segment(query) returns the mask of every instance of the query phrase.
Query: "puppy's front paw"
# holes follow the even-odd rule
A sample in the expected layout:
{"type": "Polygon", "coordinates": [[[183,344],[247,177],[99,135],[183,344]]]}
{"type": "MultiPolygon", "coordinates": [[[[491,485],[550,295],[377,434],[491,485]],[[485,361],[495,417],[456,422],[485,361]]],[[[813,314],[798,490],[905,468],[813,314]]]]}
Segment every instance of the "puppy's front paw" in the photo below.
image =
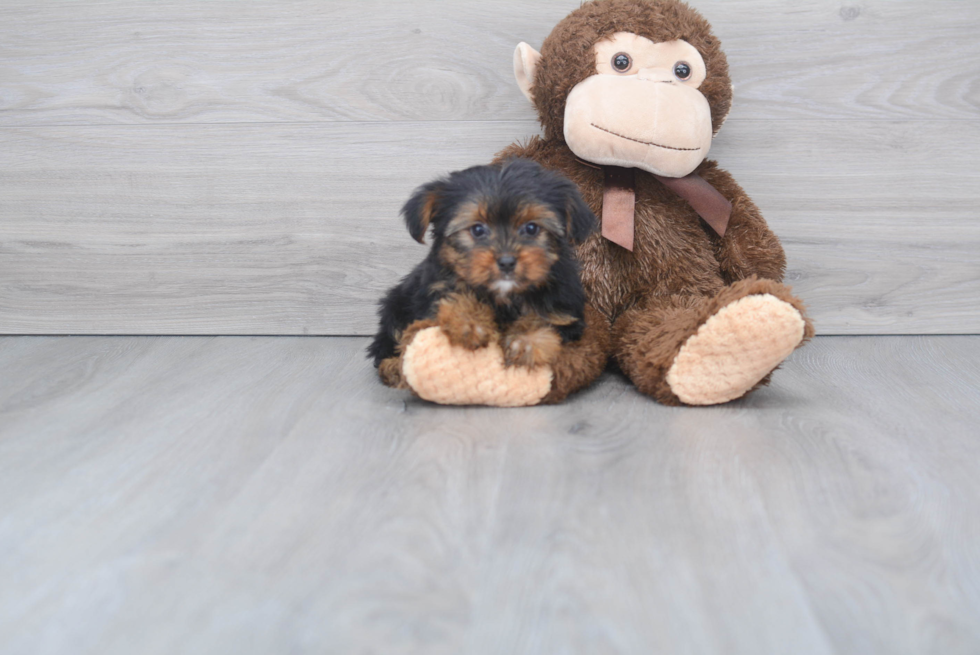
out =
{"type": "Polygon", "coordinates": [[[439,326],[446,335],[452,345],[474,350],[485,347],[497,338],[492,310],[476,300],[468,296],[456,296],[445,299],[440,305],[437,318],[439,326]]]}
{"type": "Polygon", "coordinates": [[[493,334],[488,328],[476,321],[463,319],[455,320],[445,323],[440,323],[440,327],[447,336],[451,344],[471,350],[485,347],[491,342],[493,334]]]}
{"type": "Polygon", "coordinates": [[[529,368],[545,365],[551,365],[556,361],[561,347],[561,338],[552,328],[539,328],[528,332],[508,334],[504,341],[503,347],[506,366],[523,366],[529,368]]]}

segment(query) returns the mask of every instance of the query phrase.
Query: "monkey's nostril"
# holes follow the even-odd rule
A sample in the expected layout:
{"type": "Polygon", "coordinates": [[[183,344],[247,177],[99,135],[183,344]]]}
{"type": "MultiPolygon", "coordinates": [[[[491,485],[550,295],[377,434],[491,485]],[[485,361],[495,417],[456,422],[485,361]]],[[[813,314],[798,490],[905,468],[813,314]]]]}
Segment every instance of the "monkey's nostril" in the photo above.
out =
{"type": "Polygon", "coordinates": [[[497,261],[498,266],[501,271],[506,273],[511,272],[515,269],[516,263],[516,258],[511,255],[505,255],[498,258],[497,261]]]}

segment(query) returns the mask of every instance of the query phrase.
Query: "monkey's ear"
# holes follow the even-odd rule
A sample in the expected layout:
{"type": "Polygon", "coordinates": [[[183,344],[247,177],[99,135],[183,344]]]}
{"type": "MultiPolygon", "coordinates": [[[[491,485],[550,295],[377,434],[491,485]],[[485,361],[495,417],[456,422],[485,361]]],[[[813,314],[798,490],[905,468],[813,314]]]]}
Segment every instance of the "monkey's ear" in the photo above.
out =
{"type": "Polygon", "coordinates": [[[599,228],[599,220],[585,202],[574,183],[569,181],[569,191],[566,203],[566,217],[569,236],[574,243],[582,243],[599,228]]]}
{"type": "Polygon", "coordinates": [[[518,86],[528,100],[533,102],[533,98],[530,91],[534,81],[534,74],[542,55],[526,43],[522,42],[517,47],[514,54],[514,71],[518,86]]]}
{"type": "Polygon", "coordinates": [[[401,211],[409,232],[414,239],[420,243],[424,243],[426,232],[434,216],[438,210],[444,185],[444,181],[431,182],[417,188],[403,207],[401,211]]]}

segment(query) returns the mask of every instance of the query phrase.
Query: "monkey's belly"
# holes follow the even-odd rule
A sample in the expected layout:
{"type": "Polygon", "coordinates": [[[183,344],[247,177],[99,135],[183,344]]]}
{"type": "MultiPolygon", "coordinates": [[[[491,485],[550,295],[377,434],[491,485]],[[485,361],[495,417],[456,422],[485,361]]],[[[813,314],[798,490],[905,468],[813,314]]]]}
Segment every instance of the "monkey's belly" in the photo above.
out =
{"type": "Polygon", "coordinates": [[[582,266],[582,280],[588,301],[610,320],[614,320],[623,311],[650,296],[691,295],[708,296],[716,293],[725,286],[718,263],[710,249],[697,243],[681,242],[675,239],[670,243],[660,240],[650,240],[645,243],[638,238],[632,253],[598,236],[594,236],[581,247],[579,253],[582,266]]]}

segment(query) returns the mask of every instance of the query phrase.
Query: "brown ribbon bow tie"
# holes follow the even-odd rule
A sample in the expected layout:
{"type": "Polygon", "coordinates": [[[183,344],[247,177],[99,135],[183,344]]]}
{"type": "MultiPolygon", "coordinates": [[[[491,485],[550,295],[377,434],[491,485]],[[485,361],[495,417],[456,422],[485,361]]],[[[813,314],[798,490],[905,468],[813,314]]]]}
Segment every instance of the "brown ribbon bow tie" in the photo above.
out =
{"type": "MultiPolygon", "coordinates": [[[[615,166],[601,166],[604,173],[604,189],[601,221],[603,237],[631,251],[634,245],[635,187],[635,169],[615,166]]],[[[671,178],[655,175],[656,179],[688,202],[691,206],[719,236],[724,236],[732,211],[732,204],[709,183],[693,172],[682,178],[671,178]]],[[[596,166],[582,162],[591,167],[596,166]]]]}

